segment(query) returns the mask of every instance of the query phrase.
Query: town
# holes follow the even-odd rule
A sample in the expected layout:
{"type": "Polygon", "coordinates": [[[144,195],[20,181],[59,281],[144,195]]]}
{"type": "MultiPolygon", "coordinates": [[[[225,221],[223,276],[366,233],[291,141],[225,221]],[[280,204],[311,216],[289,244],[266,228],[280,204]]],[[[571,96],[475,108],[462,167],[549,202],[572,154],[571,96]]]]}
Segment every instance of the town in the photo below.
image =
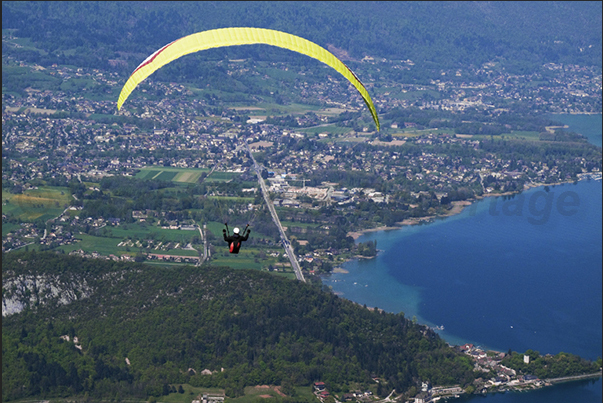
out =
{"type": "MultiPolygon", "coordinates": [[[[231,106],[209,94],[177,84],[150,81],[140,87],[141,94],[162,94],[156,103],[135,98],[117,115],[112,97],[119,87],[120,76],[96,69],[72,68],[54,65],[48,68],[7,59],[7,63],[66,83],[73,82],[77,92],[28,87],[21,96],[3,92],[3,223],[13,223],[3,235],[3,251],[36,245],[50,249],[79,242],[77,234],[93,232],[96,237],[123,223],[126,217],[78,216],[88,198],[104,193],[98,182],[112,176],[140,177],[144,169],[156,169],[159,179],[163,169],[199,170],[202,178],[215,170],[253,180],[253,165],[241,145],[249,144],[268,183],[272,201],[286,217],[299,216],[299,212],[329,208],[342,212],[379,210],[379,216],[363,220],[358,230],[409,223],[457,212],[472,200],[487,195],[512,194],[530,187],[578,180],[589,174],[600,175],[601,155],[595,148],[586,146],[578,135],[564,133],[562,127],[548,126],[535,130],[530,119],[509,119],[506,135],[466,134],[491,125],[475,120],[472,127],[466,120],[483,114],[495,121],[529,101],[533,112],[590,112],[600,109],[601,75],[592,69],[551,64],[544,65],[539,73],[527,76],[508,75],[496,69],[496,64],[488,64],[472,71],[442,72],[441,78],[423,86],[388,82],[378,88],[373,86],[375,103],[379,106],[385,129],[379,134],[361,114],[363,101],[330,76],[326,81],[317,80],[303,67],[297,76],[309,77],[307,82],[296,80],[282,106],[231,106]],[[28,195],[44,185],[62,186],[61,197],[53,199],[56,214],[37,224],[28,219],[20,225],[4,207],[11,203],[7,194],[28,195]],[[553,152],[543,160],[535,142],[552,139],[553,152]],[[69,194],[68,185],[74,181],[87,184],[86,194],[69,194]],[[446,126],[442,113],[464,120],[456,128],[446,126]],[[307,108],[287,109],[287,101],[311,104],[307,108]],[[523,85],[548,76],[547,86],[523,85]],[[415,118],[399,113],[403,109],[415,110],[415,118]]],[[[148,247],[150,239],[114,242],[125,249],[119,254],[82,249],[72,250],[82,255],[131,260],[136,256],[127,249],[140,250],[144,242],[148,259],[198,264],[202,258],[191,244],[191,236],[163,240],[163,245],[180,245],[167,255],[148,247]]],[[[294,225],[288,231],[306,269],[313,271],[332,260],[333,248],[314,249],[294,225]]],[[[411,69],[414,63],[365,58],[360,65],[368,77],[384,69],[411,69]]],[[[213,191],[209,195],[252,196],[255,201],[242,209],[262,209],[257,185],[242,189],[213,191]]],[[[249,68],[249,63],[227,62],[229,76],[243,76],[249,68]]],[[[145,225],[160,219],[148,220],[132,210],[127,218],[145,225]]],[[[29,198],[27,208],[36,208],[39,216],[50,208],[29,198]]],[[[271,71],[288,71],[289,66],[272,62],[271,71]]],[[[199,229],[189,218],[173,224],[199,229]]],[[[327,231],[332,223],[313,220],[327,231]]],[[[152,216],[179,213],[175,211],[155,211],[152,216]]],[[[259,103],[248,97],[239,104],[259,103]]],[[[52,199],[48,194],[36,197],[52,199]]],[[[260,80],[271,80],[266,74],[260,80]]]]}

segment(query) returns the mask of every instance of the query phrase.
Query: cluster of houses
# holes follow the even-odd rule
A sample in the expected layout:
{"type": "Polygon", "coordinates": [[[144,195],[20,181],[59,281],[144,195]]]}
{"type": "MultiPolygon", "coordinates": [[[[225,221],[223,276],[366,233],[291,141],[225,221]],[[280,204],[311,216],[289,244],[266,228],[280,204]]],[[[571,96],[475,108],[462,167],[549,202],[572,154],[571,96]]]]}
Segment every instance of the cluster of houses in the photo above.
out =
{"type": "MultiPolygon", "coordinates": [[[[494,377],[483,378],[479,378],[474,381],[474,385],[478,393],[487,393],[493,391],[536,389],[547,385],[546,382],[533,375],[518,375],[516,371],[501,364],[502,359],[507,355],[503,352],[486,351],[469,343],[458,347],[460,351],[470,356],[474,362],[475,370],[487,374],[495,373],[494,377]]],[[[529,363],[529,357],[525,356],[524,361],[529,363]]]]}
{"type": "Polygon", "coordinates": [[[226,397],[222,395],[210,394],[204,394],[200,396],[195,400],[192,400],[192,403],[220,403],[224,402],[225,398],[226,397]]]}
{"type": "MultiPolygon", "coordinates": [[[[11,231],[2,238],[2,251],[5,252],[17,249],[22,248],[32,243],[34,239],[41,236],[40,231],[31,223],[21,223],[19,227],[15,230],[11,231]]],[[[3,214],[3,223],[7,219],[7,215],[3,214]]]]}
{"type": "MultiPolygon", "coordinates": [[[[363,391],[365,392],[357,391],[349,393],[342,394],[342,401],[357,401],[370,400],[374,394],[370,391],[363,391]]],[[[331,395],[327,389],[325,383],[321,381],[313,383],[313,391],[315,395],[322,402],[331,395]]]]}
{"type": "Polygon", "coordinates": [[[179,263],[183,263],[198,264],[201,260],[199,256],[191,256],[173,255],[161,254],[147,253],[146,256],[147,260],[156,260],[166,262],[179,263]]]}
{"type": "Polygon", "coordinates": [[[116,261],[135,261],[135,258],[132,256],[124,254],[119,256],[112,254],[106,256],[96,251],[90,252],[85,251],[81,249],[80,249],[69,252],[69,255],[73,255],[88,258],[102,259],[116,261]]]}

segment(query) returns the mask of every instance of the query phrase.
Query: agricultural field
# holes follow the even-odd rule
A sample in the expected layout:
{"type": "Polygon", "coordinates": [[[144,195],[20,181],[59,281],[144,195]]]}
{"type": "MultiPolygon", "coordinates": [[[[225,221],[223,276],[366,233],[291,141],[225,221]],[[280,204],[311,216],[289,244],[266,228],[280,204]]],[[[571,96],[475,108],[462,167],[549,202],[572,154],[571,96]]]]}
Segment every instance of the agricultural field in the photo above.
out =
{"type": "Polygon", "coordinates": [[[261,270],[262,266],[266,264],[266,262],[260,262],[255,251],[249,248],[244,245],[238,254],[230,254],[228,251],[228,245],[226,242],[215,241],[216,247],[214,252],[211,257],[211,266],[227,266],[236,269],[248,269],[261,270]]]}
{"type": "Polygon", "coordinates": [[[227,182],[231,180],[240,174],[235,172],[225,172],[215,171],[204,180],[207,182],[227,182]]]}
{"type": "Polygon", "coordinates": [[[135,177],[139,179],[152,179],[182,183],[197,183],[203,173],[209,172],[207,169],[189,168],[163,167],[157,166],[143,167],[135,177]]]}
{"type": "Polygon", "coordinates": [[[540,139],[540,133],[536,131],[513,131],[509,134],[503,134],[502,136],[508,137],[510,138],[528,140],[535,141],[539,141],[540,139]]]}
{"type": "MultiPolygon", "coordinates": [[[[135,176],[138,179],[152,179],[172,182],[182,184],[193,183],[197,183],[203,174],[209,172],[209,169],[193,168],[161,167],[160,166],[149,166],[141,169],[135,176]]],[[[204,180],[210,182],[228,182],[240,174],[236,172],[227,172],[215,171],[204,180]]]]}
{"type": "Polygon", "coordinates": [[[21,194],[13,194],[2,191],[2,213],[13,217],[24,222],[33,222],[39,220],[44,221],[55,218],[60,215],[69,204],[72,199],[69,189],[65,187],[55,187],[46,186],[38,188],[26,190],[21,194]]]}
{"type": "Polygon", "coordinates": [[[136,239],[148,239],[161,240],[165,242],[181,242],[179,243],[189,242],[192,237],[199,236],[199,232],[197,230],[193,231],[174,229],[164,229],[158,226],[144,223],[133,223],[129,224],[125,224],[118,227],[111,227],[107,229],[112,237],[123,239],[127,238],[136,239]]]}
{"type": "MultiPolygon", "coordinates": [[[[500,136],[496,137],[505,138],[519,140],[536,141],[540,141],[540,133],[536,131],[513,131],[510,133],[504,133],[500,136]]],[[[457,136],[465,139],[470,138],[476,140],[486,140],[491,138],[491,135],[469,135],[457,134],[457,136]]]]}

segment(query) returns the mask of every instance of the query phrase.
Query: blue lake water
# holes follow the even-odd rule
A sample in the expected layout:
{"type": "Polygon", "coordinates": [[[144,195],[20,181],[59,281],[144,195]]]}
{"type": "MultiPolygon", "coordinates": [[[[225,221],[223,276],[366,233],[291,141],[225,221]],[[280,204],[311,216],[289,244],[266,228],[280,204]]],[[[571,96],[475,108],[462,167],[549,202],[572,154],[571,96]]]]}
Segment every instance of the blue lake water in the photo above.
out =
{"type": "Polygon", "coordinates": [[[569,130],[585,135],[591,143],[600,147],[602,146],[602,124],[603,120],[601,114],[587,115],[583,115],[577,114],[573,115],[569,114],[554,114],[550,117],[569,126],[569,130]]]}
{"type": "MultiPolygon", "coordinates": [[[[381,253],[374,259],[348,262],[344,267],[349,273],[331,275],[323,281],[343,297],[368,306],[378,307],[390,312],[404,312],[407,318],[416,317],[419,322],[432,326],[443,325],[446,329],[438,333],[451,344],[471,343],[501,351],[513,350],[520,352],[530,349],[553,354],[563,351],[594,359],[602,355],[603,302],[602,297],[602,182],[592,180],[570,184],[531,189],[511,198],[489,197],[475,203],[456,216],[425,225],[367,234],[357,241],[376,240],[381,253]]],[[[465,398],[472,401],[501,402],[602,402],[601,379],[594,381],[568,383],[530,393],[511,393],[465,398]]],[[[601,115],[556,115],[558,119],[569,125],[571,130],[587,135],[592,142],[601,141],[601,115]]]]}

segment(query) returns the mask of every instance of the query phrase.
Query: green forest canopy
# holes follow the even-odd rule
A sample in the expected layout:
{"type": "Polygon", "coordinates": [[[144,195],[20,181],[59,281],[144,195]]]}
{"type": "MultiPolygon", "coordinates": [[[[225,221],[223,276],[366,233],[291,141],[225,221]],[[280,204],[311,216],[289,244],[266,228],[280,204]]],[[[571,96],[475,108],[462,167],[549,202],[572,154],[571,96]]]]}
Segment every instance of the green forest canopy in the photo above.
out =
{"type": "Polygon", "coordinates": [[[308,385],[316,381],[325,381],[334,391],[352,382],[368,385],[378,375],[389,389],[406,390],[421,380],[444,385],[470,383],[473,379],[473,367],[468,357],[454,351],[432,330],[406,319],[404,315],[373,311],[307,284],[274,277],[257,271],[188,267],[172,269],[81,258],[50,253],[29,252],[3,255],[3,298],[28,302],[24,311],[3,318],[2,392],[4,401],[40,395],[51,396],[87,393],[94,398],[121,396],[161,396],[167,385],[187,383],[194,386],[225,388],[229,397],[240,395],[245,386],[289,382],[294,385],[308,385]],[[26,277],[38,279],[34,287],[18,287],[26,277]],[[200,375],[205,368],[215,372],[212,376],[200,375]],[[66,305],[58,301],[65,296],[73,301],[66,305]],[[50,284],[62,291],[51,295],[50,284]],[[79,350],[73,342],[73,336],[78,337],[79,350]],[[70,343],[60,338],[70,335],[70,343]]]}
{"type": "MultiPolygon", "coordinates": [[[[425,68],[450,68],[480,64],[495,60],[505,62],[508,68],[553,62],[601,66],[602,48],[602,2],[278,2],[52,2],[2,2],[3,35],[10,30],[17,37],[30,39],[32,46],[14,47],[3,44],[3,54],[17,54],[22,58],[42,64],[58,63],[90,67],[110,68],[109,59],[128,63],[120,68],[126,75],[149,53],[182,36],[209,29],[240,26],[276,29],[309,39],[324,47],[333,46],[348,53],[350,58],[358,60],[366,55],[396,60],[412,60],[425,68]]],[[[279,57],[304,58],[264,47],[217,51],[219,55],[237,54],[236,58],[249,57],[263,59],[278,52],[279,57]]]]}

